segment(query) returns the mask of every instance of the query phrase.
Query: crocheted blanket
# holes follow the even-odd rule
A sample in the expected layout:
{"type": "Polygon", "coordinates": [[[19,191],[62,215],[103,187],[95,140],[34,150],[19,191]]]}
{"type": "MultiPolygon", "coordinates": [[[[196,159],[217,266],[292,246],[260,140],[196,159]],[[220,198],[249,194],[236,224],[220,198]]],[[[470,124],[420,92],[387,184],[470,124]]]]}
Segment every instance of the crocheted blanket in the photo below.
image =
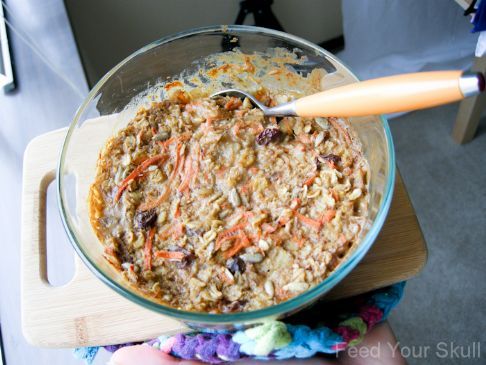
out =
{"type": "MultiPolygon", "coordinates": [[[[370,329],[387,318],[391,310],[400,302],[404,289],[405,281],[397,284],[352,298],[329,303],[318,303],[306,310],[286,319],[285,323],[280,321],[270,321],[248,329],[229,333],[209,333],[197,332],[172,336],[163,336],[145,343],[175,357],[190,360],[198,360],[214,364],[229,361],[236,361],[243,358],[250,358],[262,360],[300,358],[309,358],[318,353],[333,354],[360,343],[370,329]],[[316,325],[316,318],[320,319],[316,325]]],[[[74,353],[77,358],[84,359],[88,365],[93,361],[100,347],[75,348],[74,353]]],[[[106,350],[113,352],[122,346],[133,345],[133,343],[119,345],[105,346],[106,350]]]]}

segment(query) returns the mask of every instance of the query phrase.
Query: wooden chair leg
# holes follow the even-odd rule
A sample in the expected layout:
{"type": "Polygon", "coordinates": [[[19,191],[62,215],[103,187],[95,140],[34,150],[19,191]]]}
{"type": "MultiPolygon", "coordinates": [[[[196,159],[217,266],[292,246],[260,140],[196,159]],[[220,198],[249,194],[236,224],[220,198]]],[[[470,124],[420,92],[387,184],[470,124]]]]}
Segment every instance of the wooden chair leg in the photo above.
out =
{"type": "MultiPolygon", "coordinates": [[[[461,144],[466,143],[472,140],[477,129],[482,112],[486,107],[486,92],[479,95],[465,99],[461,102],[452,133],[452,137],[455,142],[461,144]]],[[[475,58],[475,62],[471,70],[486,73],[486,57],[484,56],[479,58],[475,58]]]]}

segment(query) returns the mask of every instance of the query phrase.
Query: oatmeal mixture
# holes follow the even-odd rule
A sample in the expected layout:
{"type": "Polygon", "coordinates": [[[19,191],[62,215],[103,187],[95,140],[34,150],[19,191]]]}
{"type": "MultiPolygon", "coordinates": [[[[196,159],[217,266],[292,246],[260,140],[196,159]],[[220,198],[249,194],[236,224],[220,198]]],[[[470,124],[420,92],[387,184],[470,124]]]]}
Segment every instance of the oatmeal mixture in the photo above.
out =
{"type": "MultiPolygon", "coordinates": [[[[325,279],[358,241],[358,237],[366,220],[368,203],[367,184],[368,165],[352,132],[343,120],[332,118],[267,118],[248,101],[231,97],[192,99],[181,91],[174,100],[155,103],[149,108],[140,110],[134,119],[107,142],[100,154],[95,180],[91,188],[89,199],[91,223],[103,245],[106,259],[143,293],[166,305],[183,310],[220,313],[254,310],[273,305],[300,294],[325,279]]],[[[261,94],[260,98],[268,104],[271,97],[261,94]]]]}

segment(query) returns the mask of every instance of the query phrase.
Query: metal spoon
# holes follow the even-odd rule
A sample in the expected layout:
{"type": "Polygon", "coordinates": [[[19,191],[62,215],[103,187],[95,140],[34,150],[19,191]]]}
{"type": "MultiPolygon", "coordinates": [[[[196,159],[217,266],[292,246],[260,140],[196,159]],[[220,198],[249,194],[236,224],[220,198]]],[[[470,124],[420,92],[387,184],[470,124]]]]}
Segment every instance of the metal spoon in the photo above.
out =
{"type": "Polygon", "coordinates": [[[236,89],[226,89],[215,93],[210,96],[232,95],[249,98],[267,116],[334,117],[346,117],[394,113],[415,110],[432,107],[460,100],[466,97],[476,95],[485,90],[485,77],[479,73],[464,73],[460,71],[433,71],[431,72],[412,73],[380,78],[355,83],[324,91],[273,107],[267,107],[250,94],[242,90],[236,89]]]}

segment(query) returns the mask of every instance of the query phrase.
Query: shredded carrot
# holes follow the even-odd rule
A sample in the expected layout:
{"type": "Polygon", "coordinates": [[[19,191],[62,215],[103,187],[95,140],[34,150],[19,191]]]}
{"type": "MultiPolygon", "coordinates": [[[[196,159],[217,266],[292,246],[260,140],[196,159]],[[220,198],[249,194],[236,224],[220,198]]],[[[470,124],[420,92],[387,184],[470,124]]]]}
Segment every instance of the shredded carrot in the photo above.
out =
{"type": "Polygon", "coordinates": [[[285,217],[280,217],[278,220],[278,224],[282,226],[284,226],[290,221],[290,217],[283,216],[285,217]]]}
{"type": "Polygon", "coordinates": [[[190,182],[193,182],[193,186],[195,186],[199,172],[200,168],[201,150],[200,146],[198,145],[195,147],[197,148],[197,152],[195,158],[193,162],[193,168],[190,180],[190,182]]]}
{"type": "Polygon", "coordinates": [[[180,205],[180,201],[177,201],[174,213],[174,217],[177,218],[179,218],[181,214],[180,205]]]}
{"type": "Polygon", "coordinates": [[[178,173],[181,180],[183,179],[185,171],[185,167],[187,160],[187,156],[184,154],[182,154],[180,160],[179,169],[178,173]]]}
{"type": "Polygon", "coordinates": [[[177,174],[181,159],[180,151],[182,147],[182,143],[180,143],[178,142],[176,146],[175,153],[175,159],[173,167],[173,169],[169,178],[169,182],[173,181],[177,174]]]}
{"type": "Polygon", "coordinates": [[[190,139],[191,137],[190,133],[183,133],[185,134],[180,134],[182,135],[172,137],[164,141],[160,141],[159,143],[163,148],[165,150],[167,149],[169,145],[175,142],[181,143],[179,142],[184,142],[190,139]]]}
{"type": "Polygon", "coordinates": [[[267,233],[272,233],[276,231],[277,229],[278,228],[274,227],[267,223],[263,223],[262,226],[262,230],[267,233]]]}
{"type": "Polygon", "coordinates": [[[180,223],[175,226],[174,227],[174,228],[172,236],[175,240],[176,239],[180,237],[184,234],[184,225],[181,223],[180,223]]]}
{"type": "Polygon", "coordinates": [[[147,271],[151,270],[152,264],[152,251],[153,241],[155,233],[155,227],[152,227],[147,237],[144,249],[144,260],[145,268],[147,271]]]}
{"type": "Polygon", "coordinates": [[[336,210],[330,209],[323,214],[323,215],[321,219],[321,222],[325,223],[330,221],[334,218],[336,214],[336,210]]]}
{"type": "Polygon", "coordinates": [[[238,253],[243,249],[248,247],[251,245],[251,241],[248,238],[243,232],[238,238],[239,238],[236,242],[236,243],[232,248],[228,250],[224,253],[224,257],[227,259],[232,257],[238,253]]]}
{"type": "Polygon", "coordinates": [[[232,111],[239,108],[242,104],[242,100],[236,97],[231,97],[228,102],[224,105],[224,108],[227,110],[232,111]]]}
{"type": "Polygon", "coordinates": [[[225,218],[225,221],[228,222],[238,222],[244,216],[243,213],[244,213],[242,208],[238,208],[229,216],[225,218]]]}
{"type": "Polygon", "coordinates": [[[295,147],[297,150],[304,151],[306,150],[306,146],[304,144],[300,143],[298,143],[295,147]]]}
{"type": "Polygon", "coordinates": [[[245,185],[241,186],[240,191],[240,193],[244,194],[248,194],[250,190],[250,186],[251,182],[246,183],[245,185]]]}
{"type": "Polygon", "coordinates": [[[247,222],[246,221],[244,222],[236,225],[220,233],[219,233],[215,246],[215,251],[217,251],[221,246],[221,245],[224,241],[225,237],[233,236],[237,234],[238,232],[242,230],[247,226],[247,222]]]}
{"type": "Polygon", "coordinates": [[[277,288],[275,292],[276,298],[282,301],[289,299],[291,297],[290,293],[282,288],[277,288]]]}
{"type": "Polygon", "coordinates": [[[237,138],[240,131],[241,127],[241,122],[236,122],[232,129],[233,131],[233,133],[237,138]]]}
{"type": "Polygon", "coordinates": [[[331,194],[335,201],[336,202],[340,200],[338,193],[333,189],[330,189],[331,194]]]}
{"type": "Polygon", "coordinates": [[[276,246],[278,247],[279,246],[283,243],[284,239],[282,236],[276,233],[271,235],[271,238],[275,245],[276,246]]]}
{"type": "Polygon", "coordinates": [[[184,232],[184,225],[181,223],[179,223],[169,227],[161,233],[159,235],[160,240],[164,240],[171,236],[175,239],[179,238],[184,232]]]}
{"type": "Polygon", "coordinates": [[[231,204],[230,203],[226,201],[227,202],[222,203],[220,206],[222,210],[223,210],[227,209],[231,207],[231,204]]]}
{"type": "Polygon", "coordinates": [[[140,164],[148,158],[147,155],[142,153],[138,156],[132,161],[134,165],[138,165],[140,164]]]}
{"type": "Polygon", "coordinates": [[[138,210],[142,211],[146,211],[157,207],[169,197],[170,190],[168,186],[166,186],[164,191],[158,198],[154,200],[149,202],[143,203],[139,206],[138,210]]]}
{"type": "Polygon", "coordinates": [[[137,138],[136,136],[137,141],[142,141],[143,133],[143,129],[141,129],[137,134],[137,138]]]}
{"type": "Polygon", "coordinates": [[[255,66],[251,63],[250,58],[251,57],[245,56],[245,65],[243,69],[245,71],[249,71],[247,72],[253,73],[255,70],[255,66]]]}
{"type": "Polygon", "coordinates": [[[256,167],[252,167],[248,169],[250,170],[248,171],[250,171],[252,175],[256,175],[258,172],[260,170],[256,167]]]}
{"type": "Polygon", "coordinates": [[[264,129],[265,128],[261,125],[262,124],[257,122],[249,125],[249,127],[255,135],[261,133],[264,129]]]}
{"type": "Polygon", "coordinates": [[[341,234],[339,238],[340,243],[343,245],[347,242],[347,240],[344,234],[341,234]]]}
{"type": "Polygon", "coordinates": [[[334,128],[338,130],[340,133],[340,134],[344,135],[344,137],[346,141],[349,145],[351,144],[351,140],[349,135],[347,131],[337,122],[335,118],[328,118],[328,120],[334,128]]]}
{"type": "Polygon", "coordinates": [[[179,81],[176,80],[176,81],[171,82],[165,85],[164,88],[166,90],[168,90],[173,87],[183,87],[183,84],[179,81]]]}
{"type": "Polygon", "coordinates": [[[251,234],[247,235],[248,239],[253,242],[255,243],[259,243],[257,242],[259,241],[261,237],[261,233],[256,233],[258,234],[251,234]]]}
{"type": "Polygon", "coordinates": [[[155,135],[157,134],[157,129],[156,131],[155,127],[151,127],[152,134],[155,135]]]}
{"type": "Polygon", "coordinates": [[[227,170],[227,167],[224,166],[219,169],[215,171],[215,175],[219,178],[223,178],[227,170]]]}
{"type": "Polygon", "coordinates": [[[292,238],[297,244],[300,249],[303,245],[304,245],[305,241],[302,237],[298,237],[297,235],[294,235],[292,238]]]}
{"type": "Polygon", "coordinates": [[[229,235],[221,238],[221,239],[217,241],[215,247],[215,251],[219,250],[221,247],[223,243],[234,240],[238,239],[240,237],[238,232],[236,232],[232,235],[229,235]]]}
{"type": "Polygon", "coordinates": [[[184,174],[181,183],[178,188],[179,193],[180,192],[184,192],[189,188],[189,184],[190,184],[193,171],[192,164],[193,164],[193,160],[190,156],[185,163],[184,174]]]}
{"type": "Polygon", "coordinates": [[[317,173],[314,173],[314,174],[305,180],[303,184],[304,186],[308,186],[312,185],[315,180],[317,176],[317,173]]]}
{"type": "Polygon", "coordinates": [[[214,118],[209,117],[205,119],[207,120],[206,121],[203,125],[203,131],[205,135],[210,132],[213,128],[213,124],[214,118]]]}
{"type": "Polygon", "coordinates": [[[304,224],[316,230],[320,230],[322,226],[322,222],[320,220],[316,220],[305,216],[301,214],[298,212],[296,212],[296,217],[304,224]]]}
{"type": "Polygon", "coordinates": [[[168,228],[162,232],[158,234],[159,239],[164,240],[170,237],[173,231],[173,227],[170,227],[168,228]]]}
{"type": "Polygon", "coordinates": [[[295,211],[300,208],[301,204],[301,200],[299,198],[296,198],[292,199],[291,203],[291,207],[293,211],[295,211]]]}
{"type": "MultiPolygon", "coordinates": [[[[219,250],[224,242],[236,240],[235,244],[228,250],[224,254],[226,258],[232,257],[236,254],[242,249],[250,246],[251,244],[250,239],[243,230],[248,226],[248,218],[254,217],[254,213],[250,211],[239,213],[241,216],[242,222],[222,232],[220,232],[216,240],[215,251],[219,250]]],[[[251,240],[256,241],[257,242],[260,238],[260,234],[256,235],[251,235],[251,240]]]]}
{"type": "Polygon", "coordinates": [[[188,93],[186,91],[182,90],[175,90],[175,91],[172,95],[172,99],[174,99],[174,98],[182,104],[188,104],[190,101],[190,97],[188,93]]]}
{"type": "Polygon", "coordinates": [[[115,202],[118,202],[123,192],[128,186],[131,180],[136,179],[144,170],[150,166],[164,161],[168,159],[168,156],[164,154],[160,154],[149,158],[145,160],[130,173],[122,182],[118,188],[117,192],[115,196],[115,202]]]}
{"type": "Polygon", "coordinates": [[[243,109],[244,110],[239,109],[241,110],[236,110],[234,111],[234,115],[237,117],[243,117],[243,116],[247,111],[243,109]]]}
{"type": "Polygon", "coordinates": [[[246,218],[251,218],[255,216],[255,213],[254,213],[250,211],[245,211],[243,214],[243,218],[248,219],[246,218]]]}
{"type": "Polygon", "coordinates": [[[172,137],[164,141],[159,141],[159,144],[162,146],[164,150],[166,150],[170,144],[178,140],[178,137],[172,137]]]}
{"type": "Polygon", "coordinates": [[[312,143],[311,138],[307,135],[309,134],[302,133],[298,135],[297,138],[299,141],[305,144],[310,144],[312,143]]]}
{"type": "Polygon", "coordinates": [[[157,251],[153,254],[156,258],[160,258],[167,259],[175,261],[181,261],[185,256],[185,255],[183,252],[171,251],[160,250],[162,251],[157,251]]]}

